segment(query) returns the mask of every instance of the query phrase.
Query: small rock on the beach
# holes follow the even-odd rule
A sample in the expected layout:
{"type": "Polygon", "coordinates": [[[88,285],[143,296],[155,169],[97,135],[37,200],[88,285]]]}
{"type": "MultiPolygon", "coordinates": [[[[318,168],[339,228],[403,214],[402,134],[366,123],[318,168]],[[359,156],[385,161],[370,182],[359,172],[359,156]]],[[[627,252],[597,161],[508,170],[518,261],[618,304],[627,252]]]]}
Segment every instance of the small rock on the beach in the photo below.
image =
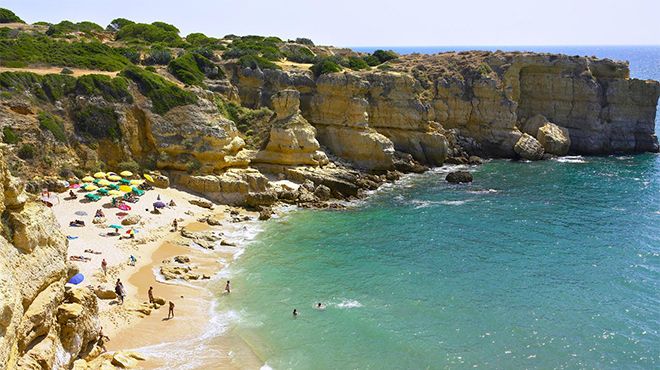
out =
{"type": "Polygon", "coordinates": [[[209,216],[206,220],[207,224],[213,226],[218,226],[222,225],[221,220],[221,219],[216,216],[209,216]]]}
{"type": "Polygon", "coordinates": [[[190,205],[191,204],[196,205],[200,207],[208,209],[212,209],[213,208],[213,204],[211,201],[204,199],[199,198],[196,198],[194,199],[189,200],[190,205]]]}
{"type": "Polygon", "coordinates": [[[183,264],[185,263],[189,263],[190,262],[190,258],[188,256],[180,255],[179,256],[175,256],[174,259],[175,262],[183,264]]]}
{"type": "Polygon", "coordinates": [[[94,290],[94,294],[100,299],[106,300],[111,299],[115,299],[117,296],[115,292],[112,288],[105,286],[99,286],[95,289],[94,290]]]}
{"type": "Polygon", "coordinates": [[[236,244],[232,242],[230,242],[226,240],[222,240],[221,243],[222,246],[236,246],[236,244]]]}
{"type": "Polygon", "coordinates": [[[160,297],[154,297],[153,300],[154,303],[160,306],[166,305],[165,304],[166,302],[164,298],[160,297]]]}
{"type": "Polygon", "coordinates": [[[128,216],[121,221],[121,224],[126,226],[127,225],[134,225],[141,221],[141,216],[137,214],[133,214],[128,216]]]}

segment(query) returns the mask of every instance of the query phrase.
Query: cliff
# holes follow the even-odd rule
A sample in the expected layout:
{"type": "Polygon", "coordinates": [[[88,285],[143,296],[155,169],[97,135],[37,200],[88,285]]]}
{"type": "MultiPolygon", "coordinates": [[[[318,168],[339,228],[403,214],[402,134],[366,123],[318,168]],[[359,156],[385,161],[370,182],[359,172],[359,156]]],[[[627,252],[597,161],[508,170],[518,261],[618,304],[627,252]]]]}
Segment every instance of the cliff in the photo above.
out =
{"type": "Polygon", "coordinates": [[[65,290],[65,283],[75,271],[66,264],[67,242],[52,214],[45,206],[27,200],[22,184],[8,173],[4,155],[0,151],[0,211],[2,215],[2,234],[0,238],[0,362],[8,369],[47,369],[68,368],[78,356],[84,355],[93,348],[99,329],[96,297],[86,288],[65,290]]]}

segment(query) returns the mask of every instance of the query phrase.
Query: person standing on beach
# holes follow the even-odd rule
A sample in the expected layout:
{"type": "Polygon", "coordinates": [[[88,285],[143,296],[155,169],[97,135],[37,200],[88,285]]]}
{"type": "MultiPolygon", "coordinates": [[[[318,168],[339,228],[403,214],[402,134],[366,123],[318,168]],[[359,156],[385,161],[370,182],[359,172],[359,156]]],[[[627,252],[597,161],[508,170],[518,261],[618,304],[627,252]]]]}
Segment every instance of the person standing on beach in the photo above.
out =
{"type": "Polygon", "coordinates": [[[148,293],[149,303],[153,303],[154,302],[153,291],[153,287],[149,286],[151,287],[149,288],[148,293]]]}
{"type": "Polygon", "coordinates": [[[225,292],[229,294],[231,289],[230,288],[230,283],[229,279],[226,283],[225,290],[225,292]]]}
{"type": "Polygon", "coordinates": [[[109,337],[103,334],[103,327],[101,327],[99,332],[99,336],[97,342],[98,347],[100,347],[103,351],[104,353],[108,351],[107,350],[105,346],[105,342],[108,341],[110,341],[109,337]]]}
{"type": "Polygon", "coordinates": [[[171,301],[169,301],[169,308],[168,315],[168,319],[173,318],[174,318],[174,308],[175,306],[173,302],[171,301]]]}
{"type": "Polygon", "coordinates": [[[104,276],[107,276],[107,262],[104,257],[101,263],[102,271],[103,269],[104,276]]]}
{"type": "Polygon", "coordinates": [[[119,304],[123,304],[124,298],[123,289],[123,285],[120,280],[121,279],[117,279],[116,285],[115,288],[115,292],[117,296],[118,302],[119,304]]]}
{"type": "Polygon", "coordinates": [[[178,223],[176,219],[174,219],[172,224],[173,226],[174,231],[177,231],[178,227],[178,223]]]}

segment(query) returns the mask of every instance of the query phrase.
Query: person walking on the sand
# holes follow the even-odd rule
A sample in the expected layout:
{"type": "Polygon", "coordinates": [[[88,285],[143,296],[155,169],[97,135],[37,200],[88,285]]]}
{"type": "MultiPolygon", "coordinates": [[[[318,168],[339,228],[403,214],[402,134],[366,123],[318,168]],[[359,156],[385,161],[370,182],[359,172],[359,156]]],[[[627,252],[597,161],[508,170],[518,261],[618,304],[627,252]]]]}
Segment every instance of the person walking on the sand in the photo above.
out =
{"type": "Polygon", "coordinates": [[[168,315],[168,319],[174,318],[174,308],[175,306],[173,302],[171,301],[169,301],[169,308],[168,315]]]}
{"type": "Polygon", "coordinates": [[[148,293],[149,303],[154,303],[153,291],[153,287],[149,286],[151,287],[149,288],[148,293]]]}
{"type": "Polygon", "coordinates": [[[230,281],[229,280],[226,282],[225,291],[225,292],[229,294],[231,289],[230,285],[230,281]]]}
{"type": "Polygon", "coordinates": [[[178,222],[175,218],[172,223],[174,231],[177,231],[178,227],[178,222]]]}
{"type": "Polygon", "coordinates": [[[104,257],[101,263],[102,271],[103,269],[104,276],[107,276],[107,262],[104,257]]]}

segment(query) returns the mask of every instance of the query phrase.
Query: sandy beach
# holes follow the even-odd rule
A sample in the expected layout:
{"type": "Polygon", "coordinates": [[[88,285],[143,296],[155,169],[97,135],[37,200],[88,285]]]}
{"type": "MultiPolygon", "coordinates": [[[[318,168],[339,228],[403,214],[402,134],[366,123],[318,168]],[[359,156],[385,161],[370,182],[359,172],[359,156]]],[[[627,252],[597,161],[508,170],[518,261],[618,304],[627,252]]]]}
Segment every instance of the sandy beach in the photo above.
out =
{"type": "Polygon", "coordinates": [[[77,200],[66,200],[67,193],[60,194],[53,210],[63,232],[69,239],[68,256],[81,256],[91,259],[87,262],[73,261],[85,278],[82,285],[92,288],[100,285],[112,290],[117,279],[121,279],[128,294],[122,306],[115,299],[99,299],[99,314],[104,333],[110,337],[107,347],[108,351],[135,350],[147,358],[139,364],[141,368],[150,369],[215,367],[245,369],[259,368],[264,363],[257,358],[247,345],[227,332],[227,325],[214,315],[217,292],[222,291],[226,280],[218,277],[218,273],[240,253],[242,238],[235,236],[255,233],[256,221],[257,213],[217,205],[211,210],[192,204],[188,201],[197,197],[174,188],[156,189],[146,192],[127,214],[140,216],[139,223],[119,229],[120,236],[107,236],[112,224],[120,225],[124,215],[107,203],[108,197],[98,202],[86,202],[80,193],[77,200]],[[180,279],[166,280],[160,273],[160,265],[171,263],[175,255],[190,258],[186,265],[191,267],[195,273],[206,278],[193,281],[180,279]],[[223,237],[223,245],[213,250],[200,247],[173,230],[172,222],[176,218],[180,227],[195,233],[214,232],[218,235],[231,235],[235,237],[223,237]],[[148,300],[148,287],[153,287],[153,296],[165,299],[165,305],[146,314],[144,308],[148,300]],[[176,206],[164,208],[161,214],[151,214],[152,205],[159,197],[165,204],[173,200],[176,206]],[[106,220],[102,225],[93,224],[92,220],[97,209],[103,209],[106,220]],[[168,319],[168,304],[171,300],[175,305],[175,318],[168,319]],[[70,227],[69,222],[76,219],[84,221],[85,227],[70,227]],[[211,215],[221,224],[211,226],[203,221],[211,215]],[[135,239],[123,238],[131,227],[135,230],[135,239]],[[101,263],[104,258],[108,264],[107,275],[102,274],[101,263]],[[138,259],[134,266],[128,262],[131,255],[138,259]]]}

